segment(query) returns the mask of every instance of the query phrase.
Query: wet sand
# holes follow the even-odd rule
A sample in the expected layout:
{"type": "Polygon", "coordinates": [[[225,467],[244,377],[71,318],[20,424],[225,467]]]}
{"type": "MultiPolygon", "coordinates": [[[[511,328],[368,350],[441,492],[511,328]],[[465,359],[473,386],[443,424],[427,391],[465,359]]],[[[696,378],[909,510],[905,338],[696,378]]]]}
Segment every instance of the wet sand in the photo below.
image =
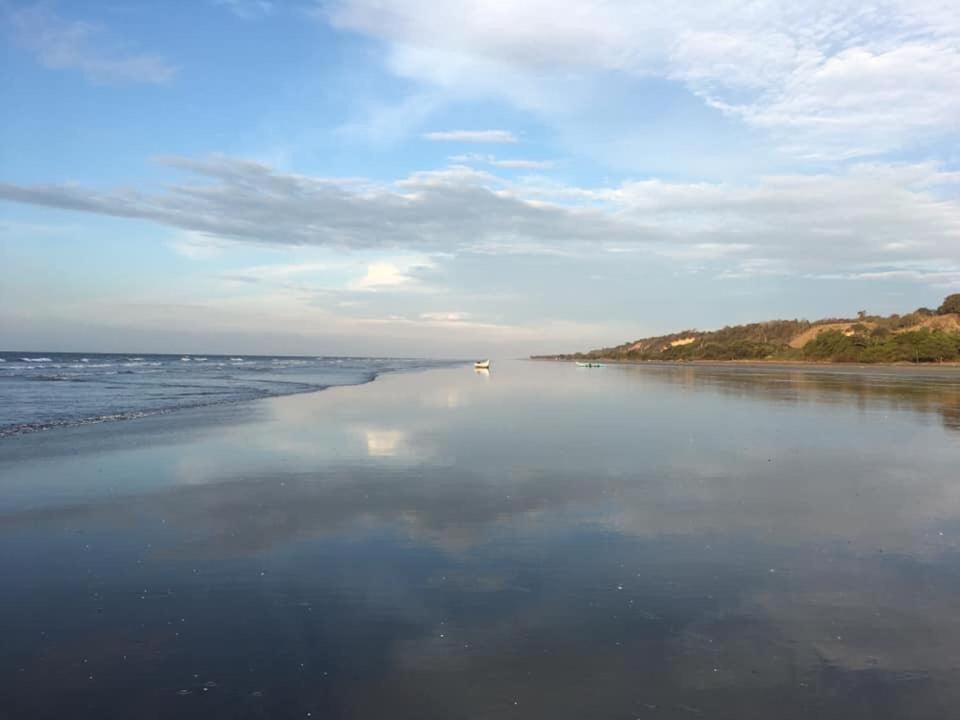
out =
{"type": "Polygon", "coordinates": [[[631,366],[585,369],[559,362],[497,362],[489,375],[458,368],[385,376],[367,385],[0,440],[0,613],[0,717],[97,718],[946,718],[960,703],[960,496],[960,375],[947,373],[790,367],[631,366]]]}

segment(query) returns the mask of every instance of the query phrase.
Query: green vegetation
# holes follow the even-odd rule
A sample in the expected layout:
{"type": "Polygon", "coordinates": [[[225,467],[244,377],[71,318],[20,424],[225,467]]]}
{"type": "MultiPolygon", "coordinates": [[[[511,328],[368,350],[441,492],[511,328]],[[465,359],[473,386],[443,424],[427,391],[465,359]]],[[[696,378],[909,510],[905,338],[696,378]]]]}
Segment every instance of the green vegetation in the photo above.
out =
{"type": "Polygon", "coordinates": [[[837,330],[824,331],[802,347],[802,359],[823,361],[869,363],[880,362],[932,362],[955,361],[960,359],[960,334],[948,333],[938,330],[922,329],[894,334],[887,333],[877,334],[871,333],[847,335],[837,330]]]}
{"type": "Polygon", "coordinates": [[[939,307],[937,312],[942,315],[947,314],[960,313],[960,293],[947,296],[941,306],[939,307]]]}
{"type": "Polygon", "coordinates": [[[693,330],[637,340],[619,346],[560,356],[560,359],[632,361],[691,361],[764,360],[866,363],[927,362],[960,362],[960,293],[947,297],[935,312],[924,307],[906,315],[872,316],[861,310],[856,319],[834,318],[812,322],[804,320],[780,320],[729,327],[707,332],[693,330]]]}

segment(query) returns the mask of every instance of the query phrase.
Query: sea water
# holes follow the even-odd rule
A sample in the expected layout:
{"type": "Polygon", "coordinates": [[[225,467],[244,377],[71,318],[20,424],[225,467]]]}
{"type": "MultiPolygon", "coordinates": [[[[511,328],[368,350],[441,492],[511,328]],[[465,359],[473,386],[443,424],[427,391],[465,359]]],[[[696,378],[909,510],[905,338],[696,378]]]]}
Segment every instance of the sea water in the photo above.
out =
{"type": "Polygon", "coordinates": [[[0,436],[18,434],[57,427],[122,420],[191,408],[314,391],[333,386],[361,384],[376,378],[380,373],[443,365],[442,361],[390,358],[290,356],[53,353],[47,352],[1,352],[0,357],[0,436]]]}

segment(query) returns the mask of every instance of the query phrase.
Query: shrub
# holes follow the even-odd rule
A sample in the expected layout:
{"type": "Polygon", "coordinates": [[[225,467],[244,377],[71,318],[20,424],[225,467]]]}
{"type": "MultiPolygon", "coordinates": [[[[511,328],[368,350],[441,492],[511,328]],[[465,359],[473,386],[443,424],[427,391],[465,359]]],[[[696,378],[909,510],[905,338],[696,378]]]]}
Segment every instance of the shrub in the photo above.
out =
{"type": "Polygon", "coordinates": [[[952,294],[946,297],[943,302],[937,310],[938,314],[960,313],[960,293],[952,294]]]}

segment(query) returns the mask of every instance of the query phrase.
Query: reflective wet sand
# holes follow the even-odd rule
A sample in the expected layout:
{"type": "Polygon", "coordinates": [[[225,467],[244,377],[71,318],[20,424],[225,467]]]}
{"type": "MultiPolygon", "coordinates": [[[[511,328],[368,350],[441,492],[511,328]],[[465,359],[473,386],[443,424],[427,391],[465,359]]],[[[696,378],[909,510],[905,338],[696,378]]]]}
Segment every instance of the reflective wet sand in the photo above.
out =
{"type": "Polygon", "coordinates": [[[12,717],[617,718],[947,718],[960,706],[960,374],[947,370],[621,366],[589,369],[554,363],[508,362],[481,374],[468,367],[386,376],[369,385],[114,424],[54,431],[0,441],[0,611],[0,714],[12,717]]]}

